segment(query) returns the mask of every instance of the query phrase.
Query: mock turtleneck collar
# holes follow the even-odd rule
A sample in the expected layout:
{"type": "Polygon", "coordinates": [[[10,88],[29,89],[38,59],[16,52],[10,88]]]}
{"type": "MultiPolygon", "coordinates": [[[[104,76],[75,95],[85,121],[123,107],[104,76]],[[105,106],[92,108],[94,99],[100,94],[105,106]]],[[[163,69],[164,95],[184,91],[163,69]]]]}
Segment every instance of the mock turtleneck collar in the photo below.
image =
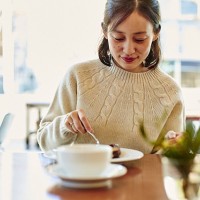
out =
{"type": "Polygon", "coordinates": [[[112,63],[110,67],[111,72],[119,77],[126,78],[137,78],[135,77],[139,78],[151,76],[153,72],[155,73],[159,71],[159,67],[155,68],[156,69],[151,69],[147,71],[143,72],[139,72],[135,73],[136,72],[130,72],[123,69],[119,67],[112,61],[112,63]]]}

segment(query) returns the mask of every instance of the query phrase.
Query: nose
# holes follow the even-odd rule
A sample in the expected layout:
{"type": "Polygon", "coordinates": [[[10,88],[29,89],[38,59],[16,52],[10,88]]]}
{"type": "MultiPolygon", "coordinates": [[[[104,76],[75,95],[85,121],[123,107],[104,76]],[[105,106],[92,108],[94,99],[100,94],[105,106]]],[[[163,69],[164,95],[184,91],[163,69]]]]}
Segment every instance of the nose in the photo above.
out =
{"type": "Polygon", "coordinates": [[[131,55],[135,52],[135,47],[134,42],[128,40],[124,43],[123,47],[123,51],[126,55],[130,56],[131,55]]]}

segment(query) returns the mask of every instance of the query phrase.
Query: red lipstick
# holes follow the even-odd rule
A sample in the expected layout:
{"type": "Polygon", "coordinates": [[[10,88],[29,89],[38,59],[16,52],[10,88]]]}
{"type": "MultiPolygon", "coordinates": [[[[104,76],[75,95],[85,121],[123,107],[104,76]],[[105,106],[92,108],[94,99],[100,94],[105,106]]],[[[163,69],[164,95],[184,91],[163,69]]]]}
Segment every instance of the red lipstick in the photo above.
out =
{"type": "Polygon", "coordinates": [[[136,58],[128,57],[122,57],[122,58],[125,62],[130,63],[134,61],[135,59],[136,58]]]}

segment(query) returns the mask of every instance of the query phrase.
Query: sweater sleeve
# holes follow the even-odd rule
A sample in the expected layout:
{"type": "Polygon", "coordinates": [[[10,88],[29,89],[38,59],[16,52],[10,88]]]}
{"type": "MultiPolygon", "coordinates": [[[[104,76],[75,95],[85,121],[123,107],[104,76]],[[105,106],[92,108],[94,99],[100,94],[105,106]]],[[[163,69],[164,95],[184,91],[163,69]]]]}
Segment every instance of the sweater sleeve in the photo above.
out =
{"type": "Polygon", "coordinates": [[[168,131],[172,130],[176,132],[183,132],[185,129],[185,125],[186,119],[185,115],[184,106],[180,100],[174,107],[168,118],[168,120],[166,122],[162,132],[166,134],[168,131]]]}
{"type": "Polygon", "coordinates": [[[41,121],[40,126],[37,132],[37,139],[41,149],[44,151],[47,151],[56,147],[60,145],[69,143],[74,139],[75,135],[75,134],[70,132],[67,128],[65,124],[65,120],[67,116],[68,113],[76,109],[77,95],[77,85],[75,76],[72,70],[69,70],[66,74],[63,79],[60,83],[58,87],[53,100],[49,107],[47,114],[45,115],[41,121]]]}
{"type": "Polygon", "coordinates": [[[186,124],[185,109],[183,102],[181,100],[177,102],[172,110],[172,111],[169,115],[166,122],[163,127],[160,134],[152,151],[152,153],[154,153],[158,151],[159,149],[157,148],[158,144],[162,141],[168,131],[172,130],[176,132],[183,132],[185,129],[186,124]]]}

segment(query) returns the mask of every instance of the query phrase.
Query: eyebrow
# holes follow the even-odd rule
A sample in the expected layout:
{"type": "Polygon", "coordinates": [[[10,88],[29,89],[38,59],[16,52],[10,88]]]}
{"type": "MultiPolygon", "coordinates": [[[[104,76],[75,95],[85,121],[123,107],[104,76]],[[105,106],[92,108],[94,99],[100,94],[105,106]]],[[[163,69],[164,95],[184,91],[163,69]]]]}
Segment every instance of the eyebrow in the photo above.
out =
{"type": "MultiPolygon", "coordinates": [[[[147,34],[147,32],[145,31],[140,31],[142,32],[137,32],[132,34],[138,35],[143,34],[147,34]]],[[[124,32],[116,30],[113,30],[113,32],[120,33],[120,34],[124,34],[124,32]]]]}

